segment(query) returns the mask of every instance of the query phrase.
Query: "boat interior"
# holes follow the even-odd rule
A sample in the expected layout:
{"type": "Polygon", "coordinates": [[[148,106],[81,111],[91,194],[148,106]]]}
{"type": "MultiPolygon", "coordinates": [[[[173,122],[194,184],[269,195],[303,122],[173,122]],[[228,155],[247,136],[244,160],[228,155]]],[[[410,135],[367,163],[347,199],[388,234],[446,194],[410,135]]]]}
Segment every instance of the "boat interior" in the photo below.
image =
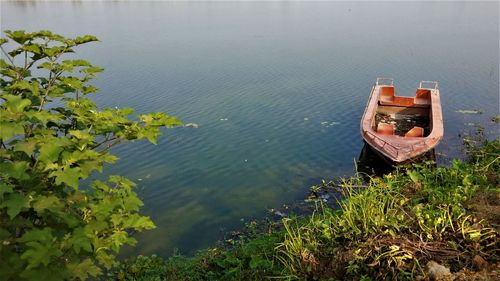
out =
{"type": "Polygon", "coordinates": [[[427,89],[417,89],[414,97],[396,96],[394,86],[382,86],[379,90],[379,98],[377,110],[373,122],[373,128],[377,133],[385,135],[396,135],[411,138],[425,137],[429,135],[431,130],[431,90],[427,89]]]}

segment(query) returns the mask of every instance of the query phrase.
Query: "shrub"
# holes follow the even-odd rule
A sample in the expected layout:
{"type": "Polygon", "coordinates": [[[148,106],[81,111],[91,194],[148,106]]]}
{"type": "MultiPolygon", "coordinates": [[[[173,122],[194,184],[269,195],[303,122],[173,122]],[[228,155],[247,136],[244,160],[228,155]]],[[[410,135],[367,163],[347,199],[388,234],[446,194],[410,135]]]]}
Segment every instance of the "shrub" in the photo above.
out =
{"type": "Polygon", "coordinates": [[[87,96],[99,90],[89,83],[93,77],[103,69],[79,59],[61,59],[68,53],[73,53],[77,46],[98,40],[93,36],[68,38],[46,31],[28,33],[24,31],[5,31],[7,38],[1,38],[0,46],[4,56],[0,61],[1,76],[0,111],[0,261],[0,274],[3,280],[49,280],[86,279],[90,276],[97,276],[112,265],[116,254],[124,244],[134,245],[136,241],[129,232],[155,228],[150,218],[137,213],[142,203],[134,191],[135,184],[128,179],[118,176],[112,176],[106,181],[95,180],[90,186],[82,188],[79,182],[97,171],[102,172],[104,163],[114,163],[118,158],[110,153],[110,148],[125,140],[147,139],[154,144],[162,127],[173,127],[181,124],[178,119],[162,113],[140,114],[135,121],[128,120],[133,111],[129,108],[100,110],[87,96]]]}

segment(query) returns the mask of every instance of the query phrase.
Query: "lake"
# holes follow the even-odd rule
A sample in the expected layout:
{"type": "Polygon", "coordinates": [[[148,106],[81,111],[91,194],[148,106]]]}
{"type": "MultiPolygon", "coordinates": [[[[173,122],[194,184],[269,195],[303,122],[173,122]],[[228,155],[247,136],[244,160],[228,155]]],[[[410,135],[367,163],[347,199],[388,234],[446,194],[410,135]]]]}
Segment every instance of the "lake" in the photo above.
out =
{"type": "Polygon", "coordinates": [[[175,248],[185,255],[211,245],[231,230],[240,228],[251,219],[264,217],[269,209],[302,200],[310,186],[322,180],[351,175],[363,145],[359,130],[359,122],[376,76],[394,77],[399,94],[412,96],[420,80],[439,80],[443,107],[445,138],[436,150],[441,164],[459,155],[464,132],[472,131],[471,123],[485,124],[490,134],[498,136],[498,126],[488,121],[499,112],[499,2],[478,3],[468,2],[355,2],[351,3],[335,2],[101,2],[87,1],[61,2],[1,2],[1,29],[49,30],[68,36],[94,34],[102,41],[81,47],[77,54],[106,69],[95,82],[102,92],[92,98],[102,107],[134,107],[138,112],[163,111],[178,117],[186,123],[197,123],[199,128],[179,128],[165,130],[157,145],[141,142],[123,144],[113,150],[120,158],[117,164],[105,168],[105,175],[122,174],[139,184],[138,192],[145,203],[143,212],[152,217],[158,228],[138,235],[138,247],[126,249],[125,253],[171,255],[175,248]],[[459,110],[481,110],[483,114],[462,114],[459,110]]]}

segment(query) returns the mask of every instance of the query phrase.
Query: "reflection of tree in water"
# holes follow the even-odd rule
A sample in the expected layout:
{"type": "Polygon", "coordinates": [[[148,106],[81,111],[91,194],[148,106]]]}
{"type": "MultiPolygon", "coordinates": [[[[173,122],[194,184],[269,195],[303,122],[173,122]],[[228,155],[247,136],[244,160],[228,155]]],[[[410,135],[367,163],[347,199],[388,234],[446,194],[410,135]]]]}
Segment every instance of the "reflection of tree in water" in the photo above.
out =
{"type": "Polygon", "coordinates": [[[404,136],[404,134],[416,126],[424,128],[424,137],[430,133],[429,126],[429,119],[423,116],[408,115],[402,114],[398,114],[394,116],[394,117],[388,114],[381,113],[377,113],[375,117],[375,123],[377,127],[380,121],[381,122],[395,125],[395,134],[398,135],[404,136]]]}

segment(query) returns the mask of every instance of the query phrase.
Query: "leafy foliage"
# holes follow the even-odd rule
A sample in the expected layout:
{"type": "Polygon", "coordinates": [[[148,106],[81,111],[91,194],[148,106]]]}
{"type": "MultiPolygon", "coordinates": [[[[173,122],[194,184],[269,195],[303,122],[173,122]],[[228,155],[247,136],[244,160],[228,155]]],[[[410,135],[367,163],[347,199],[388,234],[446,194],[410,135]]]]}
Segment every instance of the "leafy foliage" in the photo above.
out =
{"type": "MultiPolygon", "coordinates": [[[[500,168],[500,139],[490,141],[484,140],[468,148],[470,160],[466,162],[453,160],[450,167],[436,167],[431,163],[423,163],[404,168],[380,178],[371,178],[365,187],[360,188],[360,180],[356,178],[347,179],[341,184],[344,197],[339,203],[340,208],[336,211],[320,205],[315,213],[306,220],[288,219],[283,220],[285,228],[285,238],[277,248],[280,259],[293,278],[319,279],[338,278],[357,279],[361,276],[370,276],[380,280],[393,279],[415,279],[416,275],[423,274],[422,267],[431,259],[443,262],[454,270],[470,267],[473,258],[477,255],[494,263],[499,261],[497,249],[499,234],[492,223],[485,220],[471,210],[470,203],[478,193],[494,193],[493,197],[497,199],[500,168]]],[[[327,182],[322,188],[329,189],[339,186],[327,182]]]]}
{"type": "Polygon", "coordinates": [[[62,280],[85,279],[102,274],[103,268],[110,268],[121,247],[126,244],[133,245],[137,242],[130,235],[131,231],[140,231],[154,228],[154,223],[149,218],[138,213],[142,203],[134,191],[135,184],[129,180],[119,176],[112,176],[106,181],[95,181],[88,187],[82,188],[79,183],[96,171],[101,172],[105,163],[114,163],[118,158],[110,153],[110,148],[123,141],[145,139],[155,143],[162,127],[173,127],[181,124],[179,120],[163,113],[140,114],[135,121],[130,120],[133,110],[129,108],[100,110],[87,96],[99,90],[89,83],[103,69],[80,59],[61,59],[68,53],[73,53],[77,46],[98,40],[93,36],[67,38],[49,31],[30,32],[20,31],[5,31],[7,37],[0,40],[3,57],[0,61],[1,84],[0,105],[0,224],[0,274],[3,280],[62,280]]]}
{"type": "Polygon", "coordinates": [[[280,235],[274,234],[270,235],[262,235],[254,239],[238,241],[230,248],[219,247],[207,249],[198,253],[193,257],[187,257],[175,255],[165,260],[153,255],[149,257],[140,256],[126,260],[117,264],[107,276],[112,280],[122,281],[141,280],[175,281],[179,280],[192,281],[207,281],[211,280],[215,281],[222,280],[232,281],[245,280],[264,280],[270,277],[279,275],[283,268],[279,261],[274,258],[275,247],[277,242],[281,239],[280,235]]]}
{"type": "Polygon", "coordinates": [[[167,267],[164,260],[162,258],[155,255],[149,256],[145,256],[139,255],[139,256],[128,259],[122,262],[117,263],[111,272],[109,272],[107,276],[109,280],[132,281],[161,281],[166,280],[166,275],[167,267]]]}

